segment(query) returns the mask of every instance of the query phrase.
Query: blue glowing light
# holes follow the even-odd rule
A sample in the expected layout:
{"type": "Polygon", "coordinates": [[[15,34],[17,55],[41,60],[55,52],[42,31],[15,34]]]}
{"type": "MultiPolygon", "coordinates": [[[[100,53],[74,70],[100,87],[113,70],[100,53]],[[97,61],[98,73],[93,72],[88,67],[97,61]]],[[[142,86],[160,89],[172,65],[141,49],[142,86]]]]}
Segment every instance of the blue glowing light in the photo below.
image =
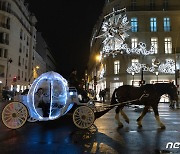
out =
{"type": "Polygon", "coordinates": [[[66,80],[59,74],[51,71],[43,74],[40,76],[33,82],[28,94],[27,99],[27,105],[29,109],[29,113],[31,117],[40,121],[54,120],[63,115],[64,115],[68,108],[69,111],[72,106],[71,103],[67,102],[68,93],[68,85],[66,80]]]}

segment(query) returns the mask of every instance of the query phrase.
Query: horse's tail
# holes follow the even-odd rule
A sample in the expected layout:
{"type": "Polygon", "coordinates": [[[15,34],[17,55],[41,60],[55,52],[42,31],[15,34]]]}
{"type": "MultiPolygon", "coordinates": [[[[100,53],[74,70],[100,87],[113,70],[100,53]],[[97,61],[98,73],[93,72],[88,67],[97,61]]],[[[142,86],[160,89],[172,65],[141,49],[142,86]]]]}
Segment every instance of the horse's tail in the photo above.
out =
{"type": "Polygon", "coordinates": [[[116,93],[117,89],[115,89],[112,95],[111,102],[111,104],[117,104],[118,102],[116,100],[116,93]]]}

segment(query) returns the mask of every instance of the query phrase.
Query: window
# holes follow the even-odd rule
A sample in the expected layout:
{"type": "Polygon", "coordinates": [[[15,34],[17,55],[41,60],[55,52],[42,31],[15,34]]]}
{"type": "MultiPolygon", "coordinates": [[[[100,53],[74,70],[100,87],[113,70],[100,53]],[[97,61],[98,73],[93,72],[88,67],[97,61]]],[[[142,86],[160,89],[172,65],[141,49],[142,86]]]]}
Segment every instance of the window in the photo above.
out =
{"type": "Polygon", "coordinates": [[[172,41],[171,37],[167,37],[164,39],[165,45],[165,53],[169,54],[172,53],[172,41]]]}
{"type": "Polygon", "coordinates": [[[152,37],[151,40],[151,44],[155,49],[155,54],[159,53],[158,52],[158,38],[154,37],[152,37]]]}
{"type": "Polygon", "coordinates": [[[133,32],[137,32],[138,30],[138,22],[136,17],[132,17],[134,18],[131,18],[131,31],[133,32]]]}
{"type": "Polygon", "coordinates": [[[0,57],[2,57],[3,53],[3,49],[1,47],[0,49],[0,57]]]}
{"type": "Polygon", "coordinates": [[[19,55],[18,64],[20,67],[21,65],[21,57],[19,55]]]}
{"type": "Polygon", "coordinates": [[[136,48],[138,43],[138,39],[136,38],[132,38],[131,41],[131,46],[132,48],[136,48]]]}
{"type": "Polygon", "coordinates": [[[28,57],[29,50],[27,48],[26,51],[26,57],[28,57]]]}
{"type": "Polygon", "coordinates": [[[164,30],[165,32],[169,32],[170,30],[170,18],[169,17],[165,17],[164,20],[164,30]]]}
{"type": "Polygon", "coordinates": [[[20,43],[19,51],[21,54],[22,50],[22,44],[20,43]]]}
{"type": "Polygon", "coordinates": [[[20,33],[20,38],[22,41],[23,34],[23,30],[21,28],[20,33]]]}
{"type": "Polygon", "coordinates": [[[157,19],[153,17],[154,18],[150,18],[150,31],[152,32],[156,32],[157,30],[157,19]]]}
{"type": "Polygon", "coordinates": [[[155,0],[150,0],[150,10],[154,10],[155,8],[155,0]]]}
{"type": "Polygon", "coordinates": [[[8,50],[6,49],[4,49],[4,58],[7,58],[8,56],[8,50]]]}
{"type": "Polygon", "coordinates": [[[131,9],[134,10],[136,9],[136,0],[131,0],[131,9]]]}
{"type": "Polygon", "coordinates": [[[133,66],[137,63],[139,63],[139,60],[137,59],[132,59],[131,63],[132,61],[132,66],[133,66]]]}
{"type": "Polygon", "coordinates": [[[5,67],[2,65],[0,65],[0,77],[4,77],[4,71],[5,67]]]}
{"type": "Polygon", "coordinates": [[[118,74],[120,70],[120,61],[118,60],[116,61],[114,61],[114,74],[118,74]]]}

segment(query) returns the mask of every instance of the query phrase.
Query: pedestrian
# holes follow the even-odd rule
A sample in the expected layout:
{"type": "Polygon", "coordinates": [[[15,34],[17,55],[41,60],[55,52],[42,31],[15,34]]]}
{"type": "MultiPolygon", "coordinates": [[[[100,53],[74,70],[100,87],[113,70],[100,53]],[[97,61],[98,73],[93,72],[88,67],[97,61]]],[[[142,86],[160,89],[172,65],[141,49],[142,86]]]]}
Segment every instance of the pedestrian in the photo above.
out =
{"type": "Polygon", "coordinates": [[[75,69],[73,69],[70,75],[69,80],[69,87],[75,87],[77,90],[79,87],[79,82],[77,78],[77,70],[75,69]]]}
{"type": "Polygon", "coordinates": [[[99,93],[100,103],[102,100],[102,90],[100,89],[99,93]]]}
{"type": "Polygon", "coordinates": [[[106,89],[102,90],[102,96],[103,102],[105,102],[106,90],[104,90],[106,89]]]}

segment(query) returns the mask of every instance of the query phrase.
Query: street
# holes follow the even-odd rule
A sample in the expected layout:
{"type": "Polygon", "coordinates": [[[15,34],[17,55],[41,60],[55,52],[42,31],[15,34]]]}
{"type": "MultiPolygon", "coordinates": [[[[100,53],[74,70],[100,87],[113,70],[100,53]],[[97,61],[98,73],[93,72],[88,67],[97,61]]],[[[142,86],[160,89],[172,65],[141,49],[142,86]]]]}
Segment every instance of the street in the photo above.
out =
{"type": "MultiPolygon", "coordinates": [[[[169,142],[180,142],[180,109],[174,109],[176,110],[169,109],[169,104],[165,103],[160,103],[159,106],[160,117],[162,121],[165,125],[167,129],[163,130],[159,129],[156,123],[153,112],[149,112],[145,117],[142,122],[143,126],[141,129],[137,127],[136,120],[141,113],[137,111],[133,111],[136,109],[131,107],[123,109],[127,114],[130,120],[130,124],[126,124],[122,119],[124,126],[123,128],[117,128],[117,125],[114,120],[115,113],[113,109],[100,118],[96,120],[93,126],[88,130],[81,130],[75,127],[71,115],[66,115],[63,117],[54,121],[42,122],[38,122],[32,123],[26,122],[24,126],[16,130],[11,130],[5,127],[0,119],[0,153],[4,154],[8,153],[9,154],[16,153],[21,154],[34,154],[38,153],[49,154],[53,153],[62,154],[98,153],[116,154],[120,153],[125,154],[142,154],[165,153],[180,153],[180,148],[170,148],[166,149],[166,144],[169,142]]],[[[5,103],[0,103],[0,110],[2,113],[2,109],[5,103]]]]}

